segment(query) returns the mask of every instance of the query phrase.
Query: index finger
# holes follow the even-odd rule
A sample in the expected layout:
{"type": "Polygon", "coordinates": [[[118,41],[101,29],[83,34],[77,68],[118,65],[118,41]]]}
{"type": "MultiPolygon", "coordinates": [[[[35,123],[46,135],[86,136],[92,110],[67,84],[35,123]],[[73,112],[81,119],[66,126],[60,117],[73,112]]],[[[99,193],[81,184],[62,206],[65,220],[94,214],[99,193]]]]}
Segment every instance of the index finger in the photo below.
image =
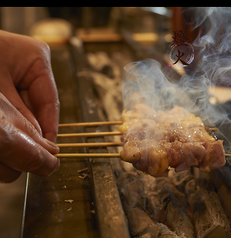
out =
{"type": "Polygon", "coordinates": [[[53,74],[50,62],[50,55],[46,51],[46,57],[42,58],[37,58],[33,63],[25,77],[24,77],[22,82],[20,82],[20,89],[28,91],[28,98],[32,107],[33,107],[35,116],[39,123],[41,127],[44,137],[54,142],[56,141],[57,131],[58,131],[59,113],[59,103],[58,94],[53,74]]]}

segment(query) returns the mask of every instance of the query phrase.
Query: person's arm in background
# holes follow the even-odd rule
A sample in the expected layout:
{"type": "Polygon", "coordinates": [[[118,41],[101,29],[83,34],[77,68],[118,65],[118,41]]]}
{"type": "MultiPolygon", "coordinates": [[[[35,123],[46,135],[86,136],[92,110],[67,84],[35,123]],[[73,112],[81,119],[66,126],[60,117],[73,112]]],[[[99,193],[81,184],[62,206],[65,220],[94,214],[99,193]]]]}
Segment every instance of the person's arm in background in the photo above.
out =
{"type": "Polygon", "coordinates": [[[50,51],[48,46],[44,43],[27,36],[0,31],[0,181],[7,182],[13,181],[19,176],[22,171],[34,173],[40,175],[49,175],[59,167],[59,160],[51,154],[58,153],[59,149],[55,145],[58,127],[59,115],[59,102],[58,95],[50,62],[50,51]]]}

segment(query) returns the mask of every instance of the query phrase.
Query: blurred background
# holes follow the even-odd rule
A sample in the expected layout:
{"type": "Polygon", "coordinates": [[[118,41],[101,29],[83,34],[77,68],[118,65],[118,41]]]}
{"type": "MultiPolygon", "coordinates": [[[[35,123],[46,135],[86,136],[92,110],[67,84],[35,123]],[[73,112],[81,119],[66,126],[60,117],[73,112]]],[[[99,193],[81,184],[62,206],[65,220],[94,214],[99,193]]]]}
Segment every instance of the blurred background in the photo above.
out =
{"type": "MultiPolygon", "coordinates": [[[[121,30],[126,30],[133,33],[149,33],[145,35],[134,35],[140,42],[143,38],[146,44],[161,44],[164,48],[164,43],[172,41],[170,33],[171,24],[170,20],[172,15],[172,9],[168,7],[0,7],[0,28],[4,30],[20,34],[33,35],[36,30],[41,34],[48,34],[52,35],[57,34],[66,34],[62,31],[68,30],[54,23],[61,19],[70,24],[72,30],[71,34],[77,35],[85,40],[87,34],[94,33],[106,35],[110,33],[121,33],[121,30]],[[49,29],[50,32],[46,31],[46,27],[47,21],[52,21],[53,25],[49,29]],[[38,21],[40,26],[43,25],[44,29],[36,29],[33,28],[38,27],[38,21]]],[[[116,35],[114,34],[114,40],[116,40],[116,35]]]]}
{"type": "MultiPolygon", "coordinates": [[[[172,8],[168,7],[0,7],[0,29],[15,33],[29,35],[41,40],[46,41],[52,48],[58,44],[62,44],[68,41],[72,38],[78,39],[80,44],[84,44],[84,49],[88,52],[103,50],[105,46],[106,42],[119,42],[125,39],[129,46],[134,48],[138,58],[142,59],[153,54],[157,59],[159,54],[166,55],[169,45],[172,40],[172,28],[171,24],[172,8]],[[94,49],[88,42],[101,42],[94,49]]],[[[22,217],[26,178],[26,174],[23,174],[18,180],[10,184],[0,184],[0,237],[9,238],[19,237],[22,217]]],[[[165,60],[168,61],[168,56],[165,60]]]]}
{"type": "Polygon", "coordinates": [[[168,32],[170,25],[169,19],[172,14],[171,8],[159,7],[1,7],[1,29],[22,34],[29,34],[30,28],[34,23],[47,18],[61,18],[70,22],[75,29],[80,28],[86,28],[109,27],[113,28],[117,32],[123,23],[125,28],[126,27],[135,32],[168,32]]]}

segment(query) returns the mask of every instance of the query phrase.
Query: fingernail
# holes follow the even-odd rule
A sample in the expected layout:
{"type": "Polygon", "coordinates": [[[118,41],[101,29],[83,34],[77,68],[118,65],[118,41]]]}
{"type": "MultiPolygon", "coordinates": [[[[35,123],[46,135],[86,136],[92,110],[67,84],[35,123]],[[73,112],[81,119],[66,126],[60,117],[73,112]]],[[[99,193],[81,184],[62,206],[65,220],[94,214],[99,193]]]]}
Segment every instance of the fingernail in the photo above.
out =
{"type": "Polygon", "coordinates": [[[59,148],[56,144],[49,140],[45,138],[43,138],[47,144],[48,144],[52,147],[57,148],[55,149],[59,149],[59,148]]]}
{"type": "Polygon", "coordinates": [[[57,164],[54,170],[54,172],[59,169],[60,165],[60,161],[61,160],[57,159],[57,164]]]}
{"type": "Polygon", "coordinates": [[[58,159],[54,156],[57,160],[57,163],[54,169],[53,170],[48,176],[51,176],[54,172],[58,170],[60,166],[60,160],[58,159]]]}

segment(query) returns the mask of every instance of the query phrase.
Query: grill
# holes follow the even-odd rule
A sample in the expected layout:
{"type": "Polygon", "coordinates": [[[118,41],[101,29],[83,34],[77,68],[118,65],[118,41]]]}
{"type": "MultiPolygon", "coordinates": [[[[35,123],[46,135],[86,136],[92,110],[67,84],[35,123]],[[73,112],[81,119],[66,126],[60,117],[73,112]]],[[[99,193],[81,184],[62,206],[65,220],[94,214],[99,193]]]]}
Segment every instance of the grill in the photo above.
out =
{"type": "MultiPolygon", "coordinates": [[[[26,191],[22,229],[21,237],[119,237],[129,237],[128,229],[125,220],[124,214],[119,197],[111,165],[110,160],[106,159],[81,159],[69,158],[67,159],[61,159],[61,164],[60,169],[49,178],[43,178],[30,174],[27,175],[26,191]],[[77,171],[86,170],[88,175],[85,179],[81,178],[82,173],[77,171]],[[73,203],[65,202],[68,200],[73,200],[73,203]]],[[[91,81],[87,76],[76,77],[76,73],[82,71],[85,66],[79,53],[76,58],[74,53],[78,53],[73,45],[67,45],[52,51],[52,65],[58,89],[61,105],[60,123],[64,123],[86,121],[99,121],[96,102],[91,81]]],[[[73,128],[60,128],[61,133],[68,133],[75,132],[73,128]]],[[[107,152],[107,148],[97,149],[92,148],[88,152],[107,152]]],[[[83,142],[82,138],[68,139],[68,142],[83,142]]],[[[90,127],[84,132],[95,132],[98,127],[90,127]]],[[[84,149],[78,149],[74,151],[84,153],[84,149]]],[[[85,142],[91,142],[95,138],[90,138],[85,142]]],[[[99,142],[105,140],[102,138],[98,138],[99,142]]],[[[68,147],[65,152],[71,152],[68,147]]],[[[66,140],[61,138],[63,143],[66,140]]]]}
{"type": "MultiPolygon", "coordinates": [[[[61,158],[61,165],[59,170],[55,172],[52,176],[47,178],[29,174],[27,176],[26,191],[22,225],[21,238],[42,237],[106,237],[119,237],[121,238],[130,237],[131,232],[128,227],[132,222],[132,216],[125,216],[117,186],[117,182],[114,176],[118,177],[120,173],[120,168],[118,168],[118,159],[99,158],[95,159],[79,158],[78,159],[74,158],[61,158]]],[[[99,100],[99,96],[93,81],[88,73],[88,64],[84,54],[73,40],[67,45],[60,46],[52,49],[52,65],[58,89],[61,107],[60,123],[83,122],[99,121],[106,115],[100,115],[103,107],[103,102],[99,100]]],[[[209,174],[203,174],[195,169],[194,174],[196,178],[210,177],[215,185],[223,207],[227,215],[231,214],[231,163],[228,159],[226,166],[209,174]]],[[[155,52],[147,51],[136,44],[125,31],[124,34],[125,41],[113,43],[96,44],[95,49],[106,49],[109,53],[114,50],[125,50],[130,52],[133,57],[133,61],[148,57],[153,57],[158,58],[155,52]]],[[[110,128],[106,126],[92,126],[84,128],[59,128],[60,133],[78,133],[110,131],[110,128]]],[[[78,143],[87,142],[85,143],[105,142],[105,137],[96,137],[83,138],[58,138],[57,143],[65,143],[69,142],[78,143]]],[[[61,153],[108,153],[108,148],[63,148],[61,153]]],[[[168,69],[167,73],[174,73],[175,77],[180,77],[177,73],[168,69]]],[[[95,48],[89,44],[84,47],[90,50],[95,48]]],[[[229,144],[225,147],[228,154],[229,144]]],[[[230,222],[231,217],[227,216],[230,222]]],[[[151,225],[150,233],[153,228],[151,225]]]]}

